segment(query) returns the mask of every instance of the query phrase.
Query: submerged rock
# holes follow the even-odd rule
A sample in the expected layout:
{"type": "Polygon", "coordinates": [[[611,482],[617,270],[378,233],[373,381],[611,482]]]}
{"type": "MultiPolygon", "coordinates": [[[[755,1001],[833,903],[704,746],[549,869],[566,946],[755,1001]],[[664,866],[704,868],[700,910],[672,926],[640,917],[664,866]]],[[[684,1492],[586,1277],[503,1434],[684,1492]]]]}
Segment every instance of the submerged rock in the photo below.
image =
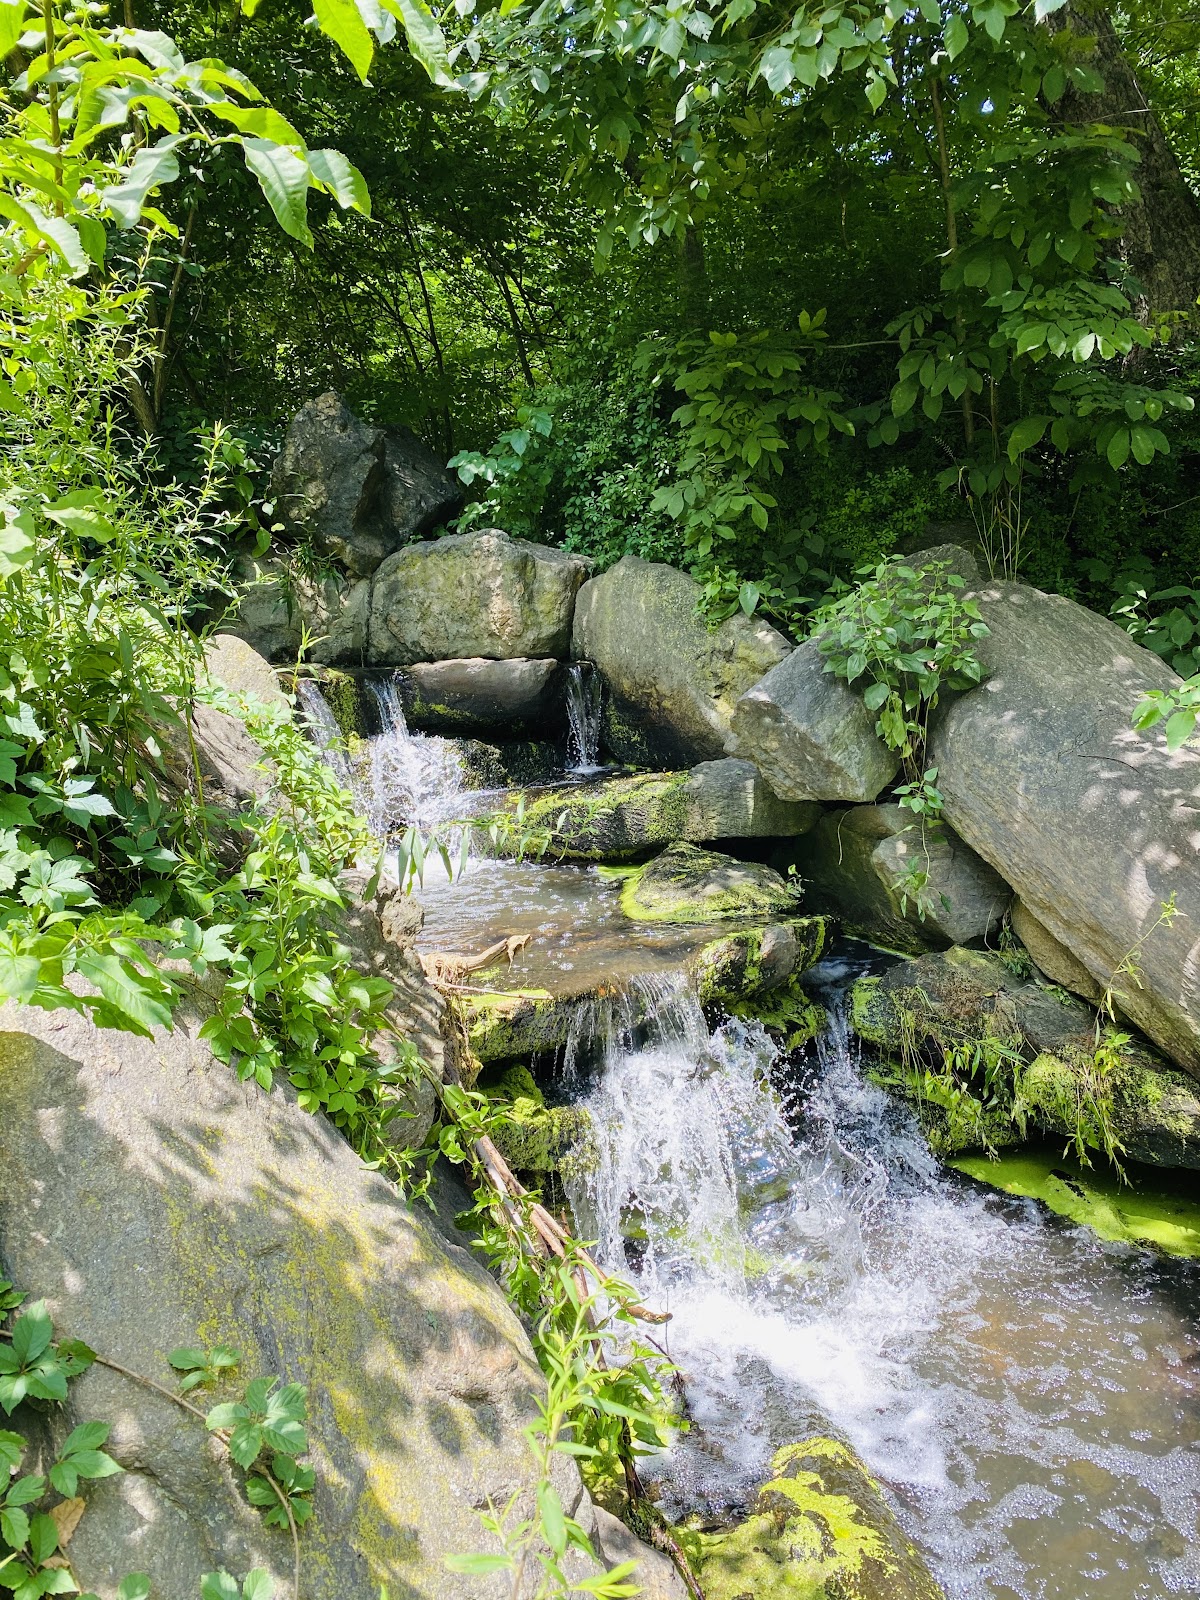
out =
{"type": "MultiPolygon", "coordinates": [[[[7,1276],[48,1302],[59,1328],[124,1366],[170,1385],[166,1353],[182,1345],[229,1343],[243,1352],[238,1384],[263,1374],[307,1385],[315,1512],[299,1543],[304,1600],[377,1600],[381,1588],[454,1600],[508,1600],[510,1576],[458,1576],[445,1568],[443,1557],[490,1547],[474,1509],[537,1477],[523,1434],[545,1387],[522,1326],[497,1285],[465,1249],[446,1243],[324,1119],[303,1113],[281,1080],[269,1094],[236,1078],[197,1037],[198,1013],[176,1031],[149,1039],[98,1030],[84,1016],[7,1005],[0,1012],[0,1260],[7,1276]]],[[[146,1571],[160,1600],[195,1600],[203,1573],[266,1568],[277,1594],[290,1593],[292,1550],[287,1531],[269,1528],[245,1499],[244,1479],[169,1400],[98,1365],[74,1382],[64,1408],[13,1418],[22,1431],[41,1429],[59,1444],[74,1425],[93,1417],[114,1422],[108,1448],[126,1471],[88,1488],[88,1507],[70,1543],[71,1566],[81,1586],[109,1596],[130,1569],[146,1571]]],[[[554,1469],[565,1506],[588,1526],[592,1513],[573,1462],[561,1458],[554,1469]]]]}
{"type": "Polygon", "coordinates": [[[416,663],[398,674],[400,694],[409,726],[422,730],[457,736],[493,735],[502,729],[510,739],[560,727],[563,721],[563,667],[555,658],[495,660],[476,657],[416,663]]]}
{"type": "Polygon", "coordinates": [[[1195,1258],[1200,1256],[1200,1200],[1148,1185],[1141,1174],[1132,1181],[1095,1168],[1084,1169],[1057,1150],[1003,1153],[993,1160],[985,1156],[965,1156],[950,1163],[955,1169],[992,1188],[1041,1201],[1055,1213],[1087,1227],[1108,1241],[1151,1247],[1166,1254],[1195,1258]]]}
{"type": "Polygon", "coordinates": [[[720,758],[728,753],[731,712],[738,698],[789,652],[789,642],[764,620],[738,615],[711,629],[697,611],[701,587],[686,574],[670,566],[627,555],[606,572],[585,584],[578,597],[572,641],[572,655],[595,662],[607,686],[603,740],[617,760],[664,768],[720,758]]]}
{"type": "Polygon", "coordinates": [[[1015,977],[997,956],[957,948],[898,964],[879,977],[859,979],[852,991],[851,1018],[855,1033],[899,1062],[895,1085],[918,1099],[933,1144],[941,1154],[1018,1142],[1026,1123],[1102,1151],[1111,1133],[1119,1155],[1151,1165],[1200,1169],[1200,1092],[1191,1078],[1168,1065],[1144,1040],[1110,1029],[1097,1031],[1095,1012],[1080,1002],[1015,977]],[[947,1086],[946,1067],[965,1095],[947,1086]]]}
{"type": "Polygon", "coordinates": [[[730,856],[696,848],[689,844],[674,844],[628,878],[622,890],[621,907],[631,919],[689,924],[739,919],[749,921],[773,920],[797,913],[799,896],[774,869],[759,863],[740,861],[730,856]]]}
{"type": "Polygon", "coordinates": [[[576,593],[587,575],[589,564],[582,558],[554,548],[516,539],[499,529],[474,529],[467,533],[411,544],[388,557],[375,575],[371,595],[368,654],[370,665],[402,665],[477,657],[495,660],[565,656],[569,648],[576,593]]]}
{"type": "Polygon", "coordinates": [[[389,554],[414,536],[451,518],[462,504],[461,490],[438,459],[409,430],[388,430],[361,422],[332,390],[306,403],[291,422],[271,477],[279,517],[291,533],[308,539],[318,553],[337,561],[354,576],[369,576],[389,554]]]}
{"type": "Polygon", "coordinates": [[[1169,755],[1161,728],[1139,733],[1131,722],[1143,694],[1173,688],[1181,681],[1160,659],[1136,645],[1118,626],[1072,602],[1017,582],[982,587],[976,598],[990,634],[976,645],[988,680],[950,705],[932,730],[929,753],[944,799],[946,820],[1013,887],[1027,912],[1078,961],[1102,990],[1112,981],[1119,1009],[1181,1065],[1200,1076],[1200,751],[1189,745],[1169,755]],[[1162,908],[1174,904],[1177,914],[1165,921],[1162,908]]]}
{"type": "Polygon", "coordinates": [[[679,841],[700,842],[747,837],[794,837],[810,827],[821,813],[818,806],[778,801],[750,763],[729,759],[702,763],[688,771],[673,773],[653,772],[506,796],[503,806],[477,819],[481,828],[496,827],[491,847],[497,855],[527,854],[530,837],[544,856],[557,860],[620,862],[645,856],[651,850],[679,841]],[[516,819],[523,808],[523,823],[516,819]]]}
{"type": "Polygon", "coordinates": [[[684,1542],[697,1565],[707,1600],[911,1600],[944,1600],[944,1594],[915,1547],[908,1541],[874,1480],[851,1449],[839,1440],[817,1436],[780,1450],[772,1462],[772,1479],[762,1487],[750,1515],[733,1529],[711,1533],[683,1532],[684,1542]]]}
{"type": "Polygon", "coordinates": [[[914,952],[988,938],[998,931],[1012,894],[1001,878],[947,827],[932,829],[899,804],[883,804],[827,813],[794,850],[795,863],[805,883],[806,900],[816,908],[837,914],[848,930],[883,948],[914,952]]]}

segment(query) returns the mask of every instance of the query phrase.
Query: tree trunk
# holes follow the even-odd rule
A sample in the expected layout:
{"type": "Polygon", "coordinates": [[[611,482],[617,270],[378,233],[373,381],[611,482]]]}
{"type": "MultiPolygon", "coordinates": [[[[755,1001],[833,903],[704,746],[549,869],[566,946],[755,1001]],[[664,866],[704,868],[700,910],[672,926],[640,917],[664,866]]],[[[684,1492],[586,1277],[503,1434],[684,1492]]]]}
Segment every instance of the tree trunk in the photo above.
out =
{"type": "Polygon", "coordinates": [[[1146,322],[1160,312],[1187,311],[1195,318],[1200,285],[1200,202],[1187,184],[1174,153],[1126,55],[1107,10],[1086,5],[1085,0],[1073,0],[1050,20],[1094,41],[1091,63],[1104,79],[1104,89],[1096,95],[1068,91],[1060,106],[1065,121],[1102,123],[1132,135],[1141,158],[1133,174],[1141,191],[1140,201],[1123,209],[1124,234],[1119,247],[1120,254],[1143,290],[1136,304],[1139,316],[1146,322]]]}

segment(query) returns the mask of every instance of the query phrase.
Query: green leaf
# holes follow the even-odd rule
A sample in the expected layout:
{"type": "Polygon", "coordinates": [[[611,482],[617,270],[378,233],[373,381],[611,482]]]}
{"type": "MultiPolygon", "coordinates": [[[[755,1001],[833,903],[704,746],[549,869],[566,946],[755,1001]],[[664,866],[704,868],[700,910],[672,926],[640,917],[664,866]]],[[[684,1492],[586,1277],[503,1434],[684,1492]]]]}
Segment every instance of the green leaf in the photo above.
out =
{"type": "Polygon", "coordinates": [[[0,1511],[0,1536],[12,1550],[23,1550],[29,1537],[30,1523],[28,1516],[24,1511],[11,1507],[2,1507],[0,1511]]]}
{"type": "Polygon", "coordinates": [[[1007,446],[1010,459],[1015,461],[1019,455],[1040,442],[1051,420],[1048,416],[1036,416],[1022,419],[1014,425],[1010,433],[1007,446]]]}
{"type": "Polygon", "coordinates": [[[76,1427],[68,1437],[62,1449],[62,1455],[66,1456],[80,1450],[96,1450],[105,1444],[111,1432],[111,1424],[94,1421],[76,1427]]]}
{"type": "Polygon", "coordinates": [[[371,213],[370,195],[366,182],[358,168],[336,149],[316,149],[308,152],[308,163],[312,176],[320,186],[331,194],[342,209],[354,209],[369,217],[371,213]]]}
{"type": "Polygon", "coordinates": [[[4,505],[0,510],[4,520],[0,528],[0,578],[7,578],[17,571],[27,566],[34,559],[37,549],[32,515],[27,509],[18,511],[4,505]]]}
{"type": "Polygon", "coordinates": [[[310,182],[308,163],[293,151],[264,140],[247,139],[242,143],[246,165],[254,174],[279,224],[287,234],[311,248],[313,240],[307,221],[307,195],[310,182]]]}
{"type": "Polygon", "coordinates": [[[1118,428],[1113,434],[1108,443],[1106,451],[1107,460],[1114,469],[1119,469],[1125,462],[1130,454],[1131,442],[1131,436],[1129,428],[1118,428]]]}
{"type": "Polygon", "coordinates": [[[142,974],[115,956],[93,951],[83,951],[77,958],[77,969],[124,1018],[129,1030],[150,1037],[155,1027],[170,1029],[172,1021],[172,1013],[169,1005],[165,1003],[160,981],[142,974]]]}
{"type": "Polygon", "coordinates": [[[375,42],[354,0],[314,0],[314,9],[320,30],[340,48],[350,61],[362,80],[366,81],[375,50],[375,42]]]}
{"type": "Polygon", "coordinates": [[[552,1484],[544,1481],[537,1486],[536,1499],[543,1533],[552,1550],[560,1557],[565,1553],[567,1542],[566,1520],[558,1494],[552,1484]]]}
{"type": "Polygon", "coordinates": [[[1192,736],[1195,729],[1197,718],[1197,711],[1193,709],[1178,709],[1167,720],[1165,731],[1168,751],[1173,753],[1180,749],[1192,736]]]}
{"type": "Polygon", "coordinates": [[[12,1327],[11,1346],[12,1354],[20,1365],[24,1366],[34,1361],[46,1351],[53,1337],[53,1324],[44,1300],[33,1303],[17,1317],[12,1327]]]}
{"type": "Polygon", "coordinates": [[[515,1569],[513,1558],[502,1555],[475,1554],[445,1556],[444,1563],[449,1570],[464,1574],[481,1576],[515,1569]]]}
{"type": "Polygon", "coordinates": [[[228,1573],[222,1571],[203,1575],[201,1581],[201,1600],[239,1600],[239,1591],[237,1583],[228,1573]]]}
{"type": "MultiPolygon", "coordinates": [[[[214,101],[205,108],[223,120],[230,123],[244,135],[265,140],[280,145],[304,149],[304,139],[281,114],[269,106],[243,106],[232,101],[214,101]]],[[[350,0],[342,0],[342,3],[350,4],[350,0]]]]}
{"type": "Polygon", "coordinates": [[[955,60],[970,40],[967,25],[961,14],[955,13],[947,22],[944,32],[944,42],[946,51],[951,61],[955,60]]]}
{"type": "Polygon", "coordinates": [[[186,1372],[207,1367],[209,1358],[203,1349],[181,1347],[171,1352],[168,1357],[169,1364],[177,1371],[186,1372]]]}
{"type": "Polygon", "coordinates": [[[125,172],[123,183],[103,191],[102,202],[123,230],[133,230],[140,219],[151,190],[179,178],[179,165],[175,150],[182,141],[181,135],[169,135],[153,146],[139,150],[125,172]]]}
{"type": "Polygon", "coordinates": [[[149,1576],[143,1573],[131,1573],[124,1578],[118,1588],[117,1595],[117,1600],[147,1600],[151,1592],[151,1584],[149,1576]]]}
{"type": "Polygon", "coordinates": [[[399,20],[405,32],[412,55],[425,70],[434,83],[448,88],[453,82],[452,70],[445,38],[430,9],[422,0],[380,0],[385,8],[399,20]]]}
{"type": "Polygon", "coordinates": [[[84,1450],[76,1453],[71,1457],[71,1464],[82,1478],[96,1480],[120,1474],[125,1470],[111,1457],[101,1450],[84,1450]]]}
{"type": "Polygon", "coordinates": [[[274,1592],[272,1583],[269,1573],[263,1569],[253,1569],[246,1577],[243,1583],[242,1592],[244,1600],[271,1600],[274,1592]]]}
{"type": "Polygon", "coordinates": [[[29,1537],[29,1548],[35,1562],[42,1563],[54,1555],[58,1548],[59,1538],[57,1525],[48,1514],[40,1513],[31,1518],[29,1537]]]}
{"type": "Polygon", "coordinates": [[[26,0],[0,0],[0,57],[5,57],[12,51],[24,30],[26,9],[26,0]]]}

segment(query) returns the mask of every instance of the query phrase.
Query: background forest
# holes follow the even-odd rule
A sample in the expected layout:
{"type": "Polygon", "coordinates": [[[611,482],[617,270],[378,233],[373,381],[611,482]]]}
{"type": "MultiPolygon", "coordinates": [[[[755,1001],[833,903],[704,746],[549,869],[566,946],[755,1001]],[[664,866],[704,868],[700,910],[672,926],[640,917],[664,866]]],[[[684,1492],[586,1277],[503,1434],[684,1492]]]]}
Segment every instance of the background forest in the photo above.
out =
{"type": "Polygon", "coordinates": [[[315,202],[311,240],[281,235],[250,174],[222,154],[187,171],[169,201],[183,241],[162,241],[151,272],[164,356],[141,420],[161,436],[164,463],[181,468],[197,424],[223,418],[261,464],[300,399],[333,385],[369,420],[410,425],[459,469],[485,504],[470,511],[529,538],[567,544],[607,563],[629,550],[696,568],[714,614],[756,603],[795,631],[831,582],[918,535],[927,521],[973,521],[991,543],[1019,546],[1022,575],[1145,625],[1151,613],[1168,619],[1150,638],[1190,672],[1200,616],[1192,591],[1200,565],[1196,418],[1184,407],[1197,375],[1194,305],[1200,284],[1199,123],[1200,16],[1177,0],[1114,11],[1017,8],[1014,0],[980,11],[975,29],[934,3],[900,14],[888,42],[896,80],[798,55],[777,17],[729,22],[736,8],[506,8],[489,19],[460,4],[446,22],[488,71],[463,88],[438,87],[406,50],[379,49],[364,83],[346,57],[284,7],[160,6],[137,22],[173,32],[188,55],[236,60],[311,145],[335,145],[360,168],[371,194],[371,217],[315,202]],[[608,15],[642,20],[642,49],[579,48],[608,15]],[[739,58],[751,40],[763,56],[755,76],[739,58]]]}

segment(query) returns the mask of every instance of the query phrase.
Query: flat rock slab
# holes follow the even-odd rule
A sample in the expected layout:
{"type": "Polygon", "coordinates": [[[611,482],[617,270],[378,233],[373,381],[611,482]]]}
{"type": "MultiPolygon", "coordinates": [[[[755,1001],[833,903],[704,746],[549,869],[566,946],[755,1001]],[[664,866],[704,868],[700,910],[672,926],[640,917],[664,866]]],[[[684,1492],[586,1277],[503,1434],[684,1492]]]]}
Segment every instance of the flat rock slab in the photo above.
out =
{"type": "Polygon", "coordinates": [[[564,719],[564,668],[555,658],[494,660],[473,656],[465,659],[415,663],[398,674],[401,697],[409,725],[425,731],[468,737],[490,735],[502,730],[509,737],[523,737],[561,727],[564,719]]]}
{"type": "Polygon", "coordinates": [[[645,856],[650,851],[681,840],[694,843],[740,838],[791,838],[808,830],[821,815],[818,804],[780,802],[751,763],[727,758],[675,773],[651,772],[538,791],[515,791],[498,808],[492,798],[483,802],[490,814],[478,817],[480,826],[498,823],[496,837],[487,847],[503,857],[527,849],[530,834],[547,859],[617,863],[645,856]],[[519,826],[515,819],[523,802],[525,820],[519,826]]]}
{"type": "Polygon", "coordinates": [[[588,572],[590,563],[568,552],[510,537],[500,529],[476,529],[466,533],[410,544],[387,558],[374,575],[370,604],[368,663],[379,667],[475,657],[503,660],[540,657],[565,657],[569,649],[576,595],[588,572]]]}
{"type": "Polygon", "coordinates": [[[729,920],[764,921],[796,915],[800,897],[771,867],[696,848],[689,844],[675,844],[633,874],[622,889],[622,908],[631,919],[681,924],[718,922],[729,920]]]}
{"type": "Polygon", "coordinates": [[[729,753],[730,716],[738,698],[789,652],[789,642],[765,621],[738,615],[711,629],[697,611],[701,587],[688,575],[668,565],[628,555],[580,590],[572,639],[572,655],[595,662],[607,686],[603,726],[605,744],[619,761],[665,768],[719,758],[729,753]]]}
{"type": "Polygon", "coordinates": [[[1200,1076],[1200,752],[1189,746],[1169,755],[1161,728],[1139,733],[1131,724],[1136,705],[1149,690],[1168,690],[1181,681],[1156,656],[1137,646],[1115,624],[1059,596],[1048,595],[1024,584],[1002,583],[981,589],[976,598],[991,634],[976,645],[988,679],[947,707],[933,731],[929,749],[950,826],[1012,886],[1027,911],[1104,988],[1112,981],[1119,1008],[1180,1065],[1200,1076]],[[1173,899],[1177,914],[1168,926],[1161,914],[1173,899]],[[1131,961],[1138,967],[1136,981],[1124,970],[1131,961]]]}
{"type": "Polygon", "coordinates": [[[884,948],[914,953],[990,937],[998,932],[1011,898],[1011,890],[989,866],[945,826],[934,829],[899,804],[880,804],[827,813],[791,852],[805,885],[806,901],[816,909],[836,914],[850,931],[884,948]]]}

